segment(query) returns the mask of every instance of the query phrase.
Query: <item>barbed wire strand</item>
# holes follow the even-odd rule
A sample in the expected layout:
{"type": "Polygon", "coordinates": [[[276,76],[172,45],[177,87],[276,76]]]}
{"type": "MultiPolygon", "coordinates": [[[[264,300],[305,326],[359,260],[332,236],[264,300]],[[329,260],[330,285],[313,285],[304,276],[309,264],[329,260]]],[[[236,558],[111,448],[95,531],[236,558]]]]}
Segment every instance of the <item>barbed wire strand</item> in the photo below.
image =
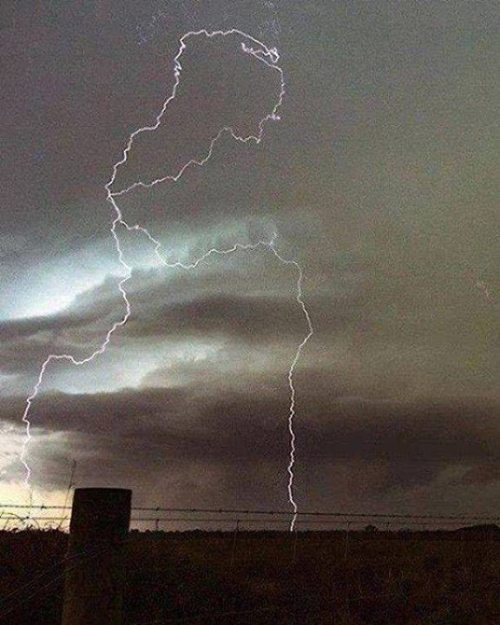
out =
{"type": "MultiPolygon", "coordinates": [[[[467,520],[476,521],[489,521],[493,520],[500,521],[500,514],[486,514],[471,515],[467,513],[461,514],[419,514],[360,512],[324,511],[299,511],[297,516],[306,517],[340,517],[363,518],[400,519],[456,520],[461,521],[467,520]]],[[[135,506],[131,508],[133,512],[191,513],[196,514],[204,513],[209,514],[261,515],[290,517],[290,511],[276,510],[265,510],[210,508],[196,508],[150,507],[135,506]]],[[[71,509],[71,506],[66,506],[38,504],[37,505],[0,503],[0,509],[24,509],[47,510],[62,510],[71,509]]]]}
{"type": "MultiPolygon", "coordinates": [[[[287,519],[240,519],[230,518],[218,519],[214,518],[184,517],[140,517],[131,519],[131,523],[138,522],[144,523],[148,522],[151,523],[155,522],[164,523],[182,522],[187,523],[216,523],[233,524],[239,521],[240,524],[251,523],[273,524],[288,523],[287,519]]],[[[22,523],[29,521],[33,521],[38,523],[42,521],[52,522],[61,521],[68,521],[68,517],[52,516],[37,516],[25,517],[15,516],[9,519],[9,522],[17,520],[22,523]]],[[[305,526],[308,524],[316,524],[344,526],[346,521],[344,520],[331,520],[309,519],[301,522],[305,526]]],[[[404,525],[423,526],[435,526],[436,522],[416,520],[412,522],[410,518],[404,525]]],[[[462,523],[467,525],[467,519],[444,519],[440,524],[450,525],[454,525],[462,523]]],[[[40,526],[35,529],[42,531],[47,530],[57,531],[60,528],[41,528],[40,526]]],[[[363,521],[359,520],[356,522],[363,525],[363,521]]],[[[28,526],[26,529],[33,529],[28,526]]]]}

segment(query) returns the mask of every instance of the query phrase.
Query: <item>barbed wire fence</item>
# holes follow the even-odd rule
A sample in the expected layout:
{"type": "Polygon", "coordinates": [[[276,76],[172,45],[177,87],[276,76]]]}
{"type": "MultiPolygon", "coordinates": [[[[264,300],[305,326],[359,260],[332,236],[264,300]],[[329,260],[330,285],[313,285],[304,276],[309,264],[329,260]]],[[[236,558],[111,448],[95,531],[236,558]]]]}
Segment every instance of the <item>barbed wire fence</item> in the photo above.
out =
{"type": "MultiPolygon", "coordinates": [[[[136,529],[173,530],[192,529],[221,530],[232,531],[233,526],[239,530],[266,530],[287,529],[292,515],[291,511],[229,508],[194,508],[151,506],[134,506],[132,510],[131,526],[136,529]]],[[[436,529],[449,529],[479,525],[500,525],[500,514],[429,514],[323,511],[299,511],[297,515],[297,531],[316,530],[324,530],[347,527],[353,531],[366,528],[389,531],[409,528],[436,529]]],[[[27,504],[0,502],[0,521],[4,530],[10,527],[41,529],[67,529],[71,509],[71,505],[27,504]]]]}
{"type": "MultiPolygon", "coordinates": [[[[343,534],[340,550],[345,561],[349,560],[351,547],[351,536],[362,531],[364,535],[384,532],[396,534],[411,528],[415,531],[451,530],[475,526],[491,526],[500,524],[500,515],[478,514],[416,514],[328,511],[300,511],[294,533],[290,535],[289,528],[290,512],[281,510],[257,510],[230,508],[193,508],[150,506],[132,506],[131,532],[124,542],[130,544],[141,540],[144,535],[141,529],[155,532],[191,530],[224,531],[228,534],[226,559],[229,572],[237,564],[240,533],[247,531],[281,531],[288,536],[283,547],[288,550],[288,561],[291,566],[296,565],[298,540],[301,532],[316,531],[334,531],[343,534]]],[[[64,570],[78,565],[81,560],[96,557],[100,553],[94,549],[88,549],[84,552],[64,557],[44,569],[37,571],[33,578],[0,599],[0,623],[7,622],[11,614],[24,605],[39,601],[48,591],[52,591],[62,583],[64,570]]],[[[67,530],[72,505],[25,504],[0,502],[0,529],[67,530]]],[[[227,623],[236,618],[257,618],[262,611],[279,618],[294,613],[294,609],[264,607],[258,610],[238,610],[224,609],[224,602],[221,610],[211,613],[212,617],[227,623]]],[[[156,620],[134,622],[133,625],[166,625],[170,623],[202,623],[207,614],[201,613],[186,617],[165,615],[156,620]]],[[[360,596],[349,601],[368,601],[374,597],[360,596]]]]}

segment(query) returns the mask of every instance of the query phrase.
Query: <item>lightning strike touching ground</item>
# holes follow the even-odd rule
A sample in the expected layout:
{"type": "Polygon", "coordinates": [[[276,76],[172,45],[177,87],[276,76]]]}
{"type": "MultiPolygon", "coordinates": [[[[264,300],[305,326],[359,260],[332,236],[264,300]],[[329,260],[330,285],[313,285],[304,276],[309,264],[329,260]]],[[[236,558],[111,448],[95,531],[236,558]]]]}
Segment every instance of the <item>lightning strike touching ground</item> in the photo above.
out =
{"type": "Polygon", "coordinates": [[[131,232],[139,232],[147,237],[154,245],[154,252],[162,265],[171,268],[194,269],[211,255],[225,255],[244,250],[254,250],[267,247],[282,264],[293,266],[298,273],[296,299],[304,314],[308,328],[308,332],[298,347],[288,372],[288,381],[290,392],[288,427],[290,438],[290,450],[288,466],[288,498],[293,510],[290,530],[295,529],[298,507],[294,497],[294,471],[296,447],[296,437],[294,429],[294,419],[296,412],[296,394],[293,378],[294,372],[304,347],[313,334],[313,325],[302,295],[303,271],[297,261],[284,258],[275,247],[277,235],[273,235],[269,241],[260,241],[254,244],[235,243],[231,248],[221,250],[213,248],[191,263],[167,262],[161,253],[161,243],[151,235],[149,231],[139,224],[129,225],[124,219],[116,199],[137,187],[149,188],[166,181],[176,182],[188,168],[194,165],[202,166],[211,158],[215,145],[224,133],[228,133],[237,141],[247,143],[252,141],[259,144],[262,139],[266,122],[280,120],[278,113],[285,94],[285,84],[283,70],[278,66],[279,54],[275,48],[269,48],[258,40],[238,29],[212,31],[202,30],[186,32],[180,39],[178,51],[174,59],[174,85],[170,94],[165,101],[153,125],[140,127],[130,134],[121,158],[113,166],[111,178],[105,185],[106,198],[113,208],[114,216],[110,231],[114,240],[119,262],[125,272],[117,285],[124,303],[125,311],[121,319],[113,323],[100,346],[87,357],[79,360],[70,354],[50,354],[42,364],[37,380],[26,402],[22,418],[26,434],[21,448],[20,459],[25,469],[25,485],[31,490],[30,480],[32,472],[28,462],[28,448],[32,437],[30,415],[32,405],[39,393],[48,366],[54,361],[66,361],[76,366],[83,366],[105,352],[115,331],[126,324],[131,314],[131,308],[125,287],[132,274],[132,267],[126,263],[117,228],[122,227],[131,232]],[[225,37],[232,35],[242,36],[241,50],[280,74],[280,91],[273,109],[259,121],[256,135],[241,136],[230,126],[223,126],[209,142],[208,150],[202,158],[189,160],[175,173],[148,182],[138,181],[124,189],[112,191],[118,170],[127,160],[135,138],[140,134],[154,131],[160,126],[162,118],[169,104],[176,96],[182,71],[181,58],[189,38],[203,36],[208,38],[225,37]]]}

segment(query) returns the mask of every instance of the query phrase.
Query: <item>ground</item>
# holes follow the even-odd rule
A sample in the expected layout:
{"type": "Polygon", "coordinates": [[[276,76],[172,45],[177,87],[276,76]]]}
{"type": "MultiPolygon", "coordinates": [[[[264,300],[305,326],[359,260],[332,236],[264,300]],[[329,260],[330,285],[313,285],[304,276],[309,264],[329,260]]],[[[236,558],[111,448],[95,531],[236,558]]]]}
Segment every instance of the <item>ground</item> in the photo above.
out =
{"type": "MultiPolygon", "coordinates": [[[[177,532],[132,532],[126,542],[127,579],[123,625],[215,624],[248,625],[304,624],[321,625],[494,625],[500,622],[500,530],[493,526],[458,532],[384,532],[378,531],[346,532],[306,532],[295,535],[283,532],[177,532]]],[[[68,536],[60,531],[0,532],[0,623],[11,625],[59,625],[63,591],[63,566],[68,536]]]]}

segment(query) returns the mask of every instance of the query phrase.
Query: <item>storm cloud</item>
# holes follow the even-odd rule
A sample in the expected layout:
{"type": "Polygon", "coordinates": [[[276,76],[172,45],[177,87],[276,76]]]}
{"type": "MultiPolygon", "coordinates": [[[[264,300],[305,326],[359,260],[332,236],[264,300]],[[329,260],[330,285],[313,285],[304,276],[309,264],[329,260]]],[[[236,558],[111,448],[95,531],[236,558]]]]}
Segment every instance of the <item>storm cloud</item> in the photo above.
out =
{"type": "MultiPolygon", "coordinates": [[[[498,117],[496,3],[395,3],[391,1],[316,3],[195,2],[141,1],[32,6],[2,2],[0,42],[6,53],[2,88],[5,158],[2,162],[0,261],[0,420],[2,424],[2,480],[20,485],[24,472],[17,458],[23,435],[19,418],[48,353],[86,358],[99,348],[110,326],[122,318],[126,307],[117,285],[124,276],[110,229],[114,213],[104,189],[133,129],[153,123],[174,83],[173,62],[181,35],[191,29],[239,28],[278,49],[287,87],[279,119],[266,125],[262,143],[241,144],[224,133],[205,167],[191,166],[177,183],[135,189],[117,200],[127,223],[144,225],[158,241],[163,259],[191,263],[211,249],[268,242],[275,233],[278,253],[303,268],[302,292],[316,330],[296,366],[297,498],[304,507],[468,511],[495,508],[499,487],[498,302],[498,152],[492,131],[498,117]]],[[[33,408],[33,439],[30,449],[35,487],[53,492],[64,490],[73,457],[78,463],[77,484],[132,485],[143,502],[286,507],[290,367],[308,325],[297,299],[297,265],[281,263],[266,247],[206,258],[195,271],[162,267],[145,235],[119,228],[124,257],[132,269],[126,288],[133,314],[113,336],[106,353],[82,367],[59,361],[50,365],[33,408]]],[[[186,50],[179,96],[157,133],[147,132],[119,173],[116,189],[176,171],[187,158],[202,156],[219,125],[233,123],[244,133],[255,130],[256,121],[276,100],[278,74],[242,52],[233,37],[222,44],[199,40],[186,50]]]]}

